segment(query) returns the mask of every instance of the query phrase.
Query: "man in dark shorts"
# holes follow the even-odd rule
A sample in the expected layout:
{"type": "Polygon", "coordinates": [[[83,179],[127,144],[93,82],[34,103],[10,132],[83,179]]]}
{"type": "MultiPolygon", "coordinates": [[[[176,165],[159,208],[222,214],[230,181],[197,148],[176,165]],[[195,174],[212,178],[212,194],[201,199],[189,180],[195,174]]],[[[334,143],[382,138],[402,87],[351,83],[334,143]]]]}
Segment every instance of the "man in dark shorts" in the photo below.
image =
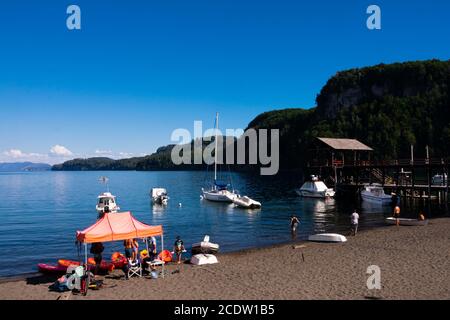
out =
{"type": "Polygon", "coordinates": [[[90,253],[94,254],[94,258],[95,264],[94,275],[97,275],[101,265],[102,259],[102,254],[104,250],[104,247],[102,243],[100,242],[96,242],[91,245],[90,253]]]}

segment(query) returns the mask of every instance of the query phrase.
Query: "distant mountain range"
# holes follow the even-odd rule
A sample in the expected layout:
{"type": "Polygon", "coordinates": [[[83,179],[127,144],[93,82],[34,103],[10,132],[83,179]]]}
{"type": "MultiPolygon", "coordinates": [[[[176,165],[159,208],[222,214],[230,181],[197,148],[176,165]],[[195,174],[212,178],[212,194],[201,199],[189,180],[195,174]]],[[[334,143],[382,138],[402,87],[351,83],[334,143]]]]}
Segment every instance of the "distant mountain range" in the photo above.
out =
{"type": "Polygon", "coordinates": [[[20,172],[49,171],[52,169],[51,165],[42,163],[22,162],[18,162],[16,163],[0,163],[0,172],[20,172]]]}

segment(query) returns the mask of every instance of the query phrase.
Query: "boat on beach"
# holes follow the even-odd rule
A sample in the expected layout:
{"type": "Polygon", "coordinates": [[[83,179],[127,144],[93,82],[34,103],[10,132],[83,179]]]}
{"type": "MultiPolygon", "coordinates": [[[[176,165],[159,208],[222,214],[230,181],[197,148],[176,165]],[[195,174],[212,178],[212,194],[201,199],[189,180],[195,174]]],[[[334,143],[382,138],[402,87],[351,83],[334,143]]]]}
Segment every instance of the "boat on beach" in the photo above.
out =
{"type": "Polygon", "coordinates": [[[151,191],[150,195],[153,203],[161,205],[167,205],[169,198],[167,192],[168,191],[164,188],[152,188],[151,191]]]}
{"type": "MultiPolygon", "coordinates": [[[[414,219],[404,218],[398,218],[399,222],[399,225],[406,226],[424,226],[428,224],[429,220],[425,219],[425,220],[414,219]]],[[[385,222],[390,225],[396,225],[397,221],[397,218],[391,217],[389,217],[385,219],[385,222]]]]}
{"type": "Polygon", "coordinates": [[[333,233],[322,233],[320,234],[310,235],[308,238],[309,241],[318,242],[328,242],[339,243],[346,242],[347,240],[345,236],[339,234],[333,233]]]}
{"type": "Polygon", "coordinates": [[[203,241],[197,243],[193,243],[191,251],[193,255],[200,253],[205,254],[213,254],[218,252],[219,248],[219,244],[212,243],[208,240],[210,239],[208,235],[205,235],[203,241]]]}
{"type": "Polygon", "coordinates": [[[303,184],[301,188],[297,189],[296,190],[297,194],[303,197],[320,198],[327,198],[334,197],[335,193],[335,192],[332,188],[328,188],[323,181],[319,180],[318,176],[312,175],[310,181],[307,181],[303,184]]]}
{"type": "Polygon", "coordinates": [[[392,202],[392,195],[389,195],[385,194],[383,187],[379,184],[368,184],[364,186],[364,188],[360,193],[361,197],[363,201],[369,202],[381,205],[390,205],[392,202]]]}

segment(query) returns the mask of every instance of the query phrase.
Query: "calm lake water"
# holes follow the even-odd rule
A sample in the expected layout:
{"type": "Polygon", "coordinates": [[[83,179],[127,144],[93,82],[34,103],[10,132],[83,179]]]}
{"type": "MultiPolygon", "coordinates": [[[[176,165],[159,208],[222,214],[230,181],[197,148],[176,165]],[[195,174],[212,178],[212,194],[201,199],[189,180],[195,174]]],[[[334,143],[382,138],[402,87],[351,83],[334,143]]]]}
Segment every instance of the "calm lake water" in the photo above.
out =
{"type": "MultiPolygon", "coordinates": [[[[362,205],[358,199],[317,200],[299,198],[293,190],[300,186],[300,177],[293,174],[267,177],[238,173],[231,174],[234,187],[241,192],[263,203],[262,210],[247,210],[235,208],[231,205],[210,202],[200,199],[201,189],[207,181],[205,172],[39,172],[33,173],[0,173],[0,250],[2,254],[0,269],[0,277],[37,271],[37,263],[56,263],[57,259],[79,259],[75,243],[75,232],[95,223],[97,216],[95,209],[97,195],[105,190],[105,186],[98,182],[99,177],[105,175],[110,178],[109,189],[116,197],[122,211],[131,211],[138,220],[153,225],[163,225],[165,245],[170,250],[177,234],[181,236],[188,250],[191,244],[200,241],[206,233],[212,241],[221,245],[221,253],[293,241],[289,226],[290,215],[294,213],[302,220],[296,239],[306,239],[309,234],[327,231],[347,232],[349,227],[349,215],[356,206],[361,212],[360,225],[362,229],[383,225],[384,217],[390,215],[391,208],[362,205]],[[168,206],[163,207],[150,204],[149,189],[160,186],[167,188],[170,198],[168,206]]],[[[104,255],[107,260],[112,252],[122,248],[120,243],[107,243],[104,255]]],[[[417,208],[413,207],[402,210],[402,214],[415,214],[417,208]]],[[[444,212],[439,207],[432,212],[444,212]]]]}

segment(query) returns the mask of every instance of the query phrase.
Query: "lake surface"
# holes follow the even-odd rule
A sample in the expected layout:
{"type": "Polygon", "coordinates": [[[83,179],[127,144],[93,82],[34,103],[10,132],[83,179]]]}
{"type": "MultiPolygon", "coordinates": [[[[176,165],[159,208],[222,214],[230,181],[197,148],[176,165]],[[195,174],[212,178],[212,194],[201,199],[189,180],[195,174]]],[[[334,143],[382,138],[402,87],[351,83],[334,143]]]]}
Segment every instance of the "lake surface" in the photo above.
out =
{"type": "MultiPolygon", "coordinates": [[[[59,259],[79,259],[75,243],[75,233],[95,223],[97,216],[95,209],[97,195],[107,188],[98,181],[99,177],[105,175],[109,177],[109,187],[123,211],[131,211],[138,220],[151,225],[162,225],[164,229],[165,248],[171,250],[176,236],[181,235],[189,251],[191,244],[201,240],[205,234],[210,235],[211,242],[220,243],[221,253],[293,241],[289,226],[290,215],[295,214],[302,220],[296,239],[306,239],[309,234],[327,231],[349,232],[349,216],[355,207],[360,210],[360,229],[383,225],[383,218],[391,214],[391,207],[365,206],[357,199],[316,200],[299,198],[293,190],[300,186],[301,177],[294,174],[280,175],[276,177],[264,177],[241,173],[231,173],[234,186],[239,192],[262,202],[263,208],[259,210],[244,210],[225,204],[209,202],[200,198],[201,189],[208,181],[205,172],[37,172],[33,173],[0,173],[0,250],[2,254],[0,269],[0,277],[37,271],[37,263],[55,263],[59,259]],[[166,187],[170,197],[169,204],[165,207],[150,204],[149,190],[153,187],[166,187]]],[[[120,242],[105,244],[104,258],[109,259],[111,252],[122,248],[120,242]]],[[[416,205],[402,209],[402,215],[417,215],[416,205]]],[[[443,213],[444,209],[432,206],[434,216],[443,213]]]]}

